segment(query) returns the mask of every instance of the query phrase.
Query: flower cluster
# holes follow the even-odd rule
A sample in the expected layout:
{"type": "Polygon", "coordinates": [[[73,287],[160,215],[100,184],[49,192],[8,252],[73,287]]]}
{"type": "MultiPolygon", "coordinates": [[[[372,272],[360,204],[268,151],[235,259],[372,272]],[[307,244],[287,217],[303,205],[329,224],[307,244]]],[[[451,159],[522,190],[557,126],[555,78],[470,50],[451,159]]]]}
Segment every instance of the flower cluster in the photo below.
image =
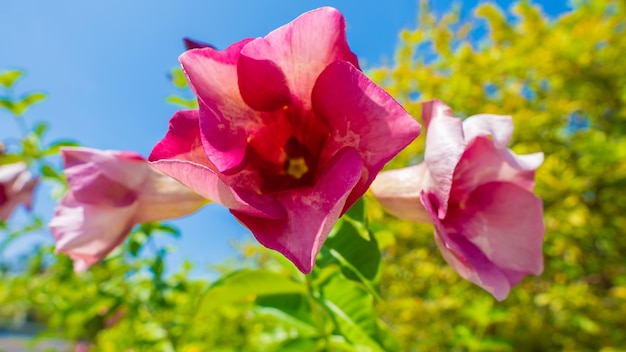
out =
{"type": "Polygon", "coordinates": [[[281,252],[303,272],[310,273],[323,244],[336,222],[373,184],[373,193],[389,212],[401,218],[434,224],[435,238],[444,258],[466,279],[476,283],[501,300],[527,274],[540,274],[543,264],[541,250],[543,234],[542,202],[532,194],[534,171],[543,161],[543,154],[517,155],[506,148],[513,129],[511,117],[478,114],[463,121],[452,116],[450,108],[436,100],[423,104],[423,120],[426,126],[426,148],[424,162],[404,169],[381,172],[383,166],[418,136],[422,127],[395,99],[365,76],[346,41],[344,17],[335,9],[326,7],[306,13],[264,37],[245,39],[221,51],[207,44],[186,39],[187,51],[179,58],[186,76],[198,100],[199,109],[179,111],[172,117],[167,134],[153,149],[148,160],[128,152],[99,151],[85,148],[67,148],[62,151],[70,190],[57,208],[50,226],[57,243],[57,250],[73,257],[77,272],[102,259],[123,240],[135,224],[191,214],[208,200],[224,205],[264,246],[281,252]]]}

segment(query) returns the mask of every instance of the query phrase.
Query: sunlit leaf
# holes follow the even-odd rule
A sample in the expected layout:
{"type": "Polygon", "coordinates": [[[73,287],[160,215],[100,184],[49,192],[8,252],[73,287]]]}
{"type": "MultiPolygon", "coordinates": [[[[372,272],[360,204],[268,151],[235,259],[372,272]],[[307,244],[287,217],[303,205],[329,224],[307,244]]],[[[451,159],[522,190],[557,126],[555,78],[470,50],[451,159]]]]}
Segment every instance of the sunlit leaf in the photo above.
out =
{"type": "Polygon", "coordinates": [[[12,87],[16,80],[20,78],[22,76],[22,72],[18,70],[12,70],[8,71],[0,72],[0,84],[6,88],[8,89],[12,87]]]}

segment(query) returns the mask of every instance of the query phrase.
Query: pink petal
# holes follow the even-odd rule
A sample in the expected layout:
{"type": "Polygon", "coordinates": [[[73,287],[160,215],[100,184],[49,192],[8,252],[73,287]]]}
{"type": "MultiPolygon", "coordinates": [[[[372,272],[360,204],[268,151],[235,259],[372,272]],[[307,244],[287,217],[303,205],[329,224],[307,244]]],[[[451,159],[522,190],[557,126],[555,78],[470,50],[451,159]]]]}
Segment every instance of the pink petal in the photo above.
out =
{"type": "Polygon", "coordinates": [[[137,209],[133,217],[135,223],[158,221],[186,216],[194,212],[204,205],[208,203],[208,200],[200,196],[169,176],[166,176],[155,170],[152,169],[142,189],[138,201],[137,209]]]}
{"type": "Polygon", "coordinates": [[[496,181],[511,182],[529,191],[534,188],[534,176],[536,168],[540,165],[543,159],[543,153],[524,155],[515,155],[507,149],[497,149],[493,141],[484,137],[476,137],[468,147],[458,164],[455,173],[451,196],[454,202],[463,202],[478,185],[496,181]]]}
{"type": "Polygon", "coordinates": [[[175,179],[195,192],[204,197],[227,207],[233,209],[256,216],[272,218],[281,218],[285,216],[285,211],[280,203],[270,197],[263,197],[252,192],[236,191],[222,181],[218,175],[212,170],[213,166],[207,158],[200,141],[200,131],[198,125],[198,114],[196,110],[178,111],[170,121],[170,127],[165,137],[154,148],[149,158],[153,167],[165,174],[175,179]]]}
{"type": "Polygon", "coordinates": [[[430,216],[423,206],[420,198],[425,180],[427,170],[425,163],[400,169],[384,171],[378,174],[371,186],[371,190],[374,195],[383,206],[386,211],[399,218],[419,222],[431,223],[432,221],[430,216]]]}
{"type": "Polygon", "coordinates": [[[439,219],[443,219],[446,215],[448,204],[448,200],[452,185],[454,171],[465,149],[465,143],[461,119],[453,117],[450,108],[436,99],[422,104],[422,118],[427,130],[426,144],[425,149],[424,160],[428,166],[429,174],[432,181],[427,187],[428,192],[434,194],[436,201],[435,205],[439,219]]]}
{"type": "Polygon", "coordinates": [[[231,172],[241,166],[245,156],[246,140],[247,136],[245,132],[247,126],[255,121],[255,114],[243,101],[239,92],[236,64],[241,50],[251,39],[246,39],[230,46],[225,51],[218,51],[211,48],[199,49],[188,51],[181,55],[180,60],[191,86],[198,96],[201,117],[200,124],[202,136],[202,143],[208,157],[219,172],[231,172]]]}
{"type": "MultiPolygon", "coordinates": [[[[248,106],[257,111],[271,111],[279,109],[291,103],[291,94],[287,85],[287,79],[279,66],[273,62],[266,59],[255,59],[242,54],[239,59],[237,67],[238,77],[238,82],[241,96],[248,106]]],[[[268,42],[258,39],[260,41],[259,45],[269,45],[268,42]]]]}
{"type": "MultiPolygon", "coordinates": [[[[494,295],[497,299],[502,300],[507,296],[512,286],[516,284],[527,274],[539,275],[543,269],[542,245],[544,231],[542,201],[528,191],[513,184],[502,182],[494,182],[477,187],[466,203],[459,207],[451,207],[445,220],[436,222],[437,240],[444,257],[464,278],[475,283],[494,295]]],[[[433,209],[425,195],[423,199],[425,207],[433,209]]]]}
{"type": "Polygon", "coordinates": [[[361,176],[362,164],[358,152],[351,148],[344,148],[335,155],[312,188],[302,188],[284,192],[278,196],[287,211],[287,215],[285,219],[274,220],[255,217],[231,209],[231,211],[244,225],[248,227],[260,243],[269,248],[279,251],[295,264],[298,269],[304,273],[311,272],[320,249],[338,218],[341,216],[348,195],[361,176]]]}
{"type": "MultiPolygon", "coordinates": [[[[310,108],[309,98],[315,82],[320,73],[332,62],[340,60],[348,61],[358,68],[358,59],[350,50],[347,43],[345,33],[345,20],[338,10],[328,7],[323,7],[303,14],[290,23],[275,30],[263,38],[257,38],[243,48],[241,54],[253,60],[261,61],[268,60],[279,66],[287,82],[269,82],[269,87],[278,87],[286,84],[293,97],[297,97],[306,108],[310,108]]],[[[281,78],[277,75],[269,75],[273,79],[281,78]]],[[[240,76],[240,80],[249,78],[240,76]]]]}
{"type": "Polygon", "coordinates": [[[313,108],[317,118],[322,119],[330,128],[332,135],[326,147],[326,152],[331,153],[343,147],[349,146],[357,150],[362,160],[364,169],[361,178],[346,202],[346,209],[362,196],[384,165],[420,134],[420,124],[407,113],[401,105],[352,65],[344,61],[338,61],[329,65],[320,75],[313,90],[313,108]]]}
{"type": "Polygon", "coordinates": [[[505,148],[509,142],[513,132],[513,121],[510,116],[506,116],[487,114],[472,115],[463,121],[463,130],[466,142],[469,144],[477,137],[484,137],[491,136],[497,148],[505,148]]]}
{"type": "Polygon", "coordinates": [[[95,205],[86,205],[77,203],[70,192],[57,207],[55,214],[49,225],[56,242],[56,252],[64,253],[70,256],[75,262],[75,268],[77,272],[85,270],[90,266],[104,258],[107,254],[124,241],[134,224],[131,219],[135,211],[136,203],[126,207],[103,206],[95,205]]]}
{"type": "Polygon", "coordinates": [[[25,163],[19,162],[11,164],[0,165],[0,220],[7,220],[18,205],[23,204],[29,209],[32,207],[33,195],[38,182],[38,178],[32,176],[25,163]]]}

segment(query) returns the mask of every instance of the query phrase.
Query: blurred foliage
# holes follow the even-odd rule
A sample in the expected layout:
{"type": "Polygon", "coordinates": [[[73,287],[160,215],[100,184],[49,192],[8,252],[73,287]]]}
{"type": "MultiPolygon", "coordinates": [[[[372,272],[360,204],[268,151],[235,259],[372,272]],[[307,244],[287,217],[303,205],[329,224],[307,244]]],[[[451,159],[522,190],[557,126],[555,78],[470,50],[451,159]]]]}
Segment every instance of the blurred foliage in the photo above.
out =
{"type": "MultiPolygon", "coordinates": [[[[478,6],[470,20],[459,20],[459,10],[438,17],[422,6],[417,28],[403,30],[395,61],[368,73],[401,102],[411,114],[420,117],[420,102],[436,97],[449,104],[457,116],[490,113],[514,116],[515,125],[513,148],[518,153],[543,151],[547,159],[536,175],[536,192],[544,201],[546,230],[545,239],[545,270],[541,277],[527,277],[511,294],[507,300],[499,303],[479,288],[462,280],[441,258],[432,238],[432,227],[394,220],[379,208],[369,207],[379,236],[395,235],[395,243],[387,249],[382,284],[384,300],[379,306],[379,312],[398,335],[405,351],[502,351],[506,350],[525,351],[563,350],[570,351],[616,351],[626,347],[626,191],[626,59],[626,4],[623,0],[573,1],[573,11],[549,20],[539,7],[527,1],[518,2],[509,13],[488,2],[478,6]]],[[[416,162],[415,156],[424,152],[422,136],[388,166],[396,169],[416,162]]]]}

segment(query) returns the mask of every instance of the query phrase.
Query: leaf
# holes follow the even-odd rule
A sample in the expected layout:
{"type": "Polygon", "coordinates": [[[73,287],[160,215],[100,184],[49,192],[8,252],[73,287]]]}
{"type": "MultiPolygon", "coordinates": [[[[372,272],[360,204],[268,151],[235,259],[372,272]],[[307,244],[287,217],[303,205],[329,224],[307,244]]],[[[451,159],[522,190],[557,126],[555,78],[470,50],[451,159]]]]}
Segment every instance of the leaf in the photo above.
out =
{"type": "Polygon", "coordinates": [[[170,76],[169,76],[173,84],[178,88],[183,89],[187,87],[188,85],[186,78],[181,68],[175,68],[170,71],[170,76]]]}
{"type": "Polygon", "coordinates": [[[43,164],[41,168],[41,173],[43,176],[59,180],[64,180],[64,176],[56,171],[53,167],[47,164],[43,164]]]}
{"type": "Polygon", "coordinates": [[[171,95],[166,98],[166,102],[186,108],[191,108],[189,109],[197,108],[198,104],[196,99],[185,99],[185,98],[173,95],[171,95]]]}
{"type": "Polygon", "coordinates": [[[11,88],[15,81],[21,77],[23,73],[21,71],[17,70],[9,70],[11,71],[7,71],[0,73],[0,84],[6,88],[8,89],[11,88]]]}
{"type": "Polygon", "coordinates": [[[335,275],[332,279],[326,282],[321,288],[322,294],[319,301],[327,308],[341,334],[354,344],[366,348],[372,351],[385,351],[379,341],[379,332],[377,321],[376,313],[373,306],[373,297],[366,291],[355,283],[345,279],[340,275],[335,275]]]}
{"type": "Polygon", "coordinates": [[[37,122],[34,128],[34,132],[37,136],[41,138],[43,134],[44,134],[48,127],[48,124],[44,122],[37,122]]]}
{"type": "Polygon", "coordinates": [[[278,352],[291,352],[312,351],[316,351],[316,344],[315,340],[303,338],[297,338],[295,339],[287,340],[277,347],[275,351],[278,352]]]}
{"type": "Polygon", "coordinates": [[[211,285],[205,294],[203,300],[205,307],[215,307],[240,301],[247,299],[253,299],[259,296],[268,295],[303,293],[306,291],[306,287],[301,283],[292,280],[285,276],[264,270],[256,270],[244,269],[225,276],[211,285]]]}
{"type": "Polygon", "coordinates": [[[17,115],[20,116],[32,105],[45,99],[46,98],[46,94],[38,92],[33,93],[29,93],[19,101],[13,105],[12,111],[17,115]]]}
{"type": "Polygon", "coordinates": [[[381,254],[377,243],[375,237],[370,234],[366,225],[366,221],[364,201],[361,198],[344,216],[335,226],[323,247],[321,257],[319,261],[319,266],[325,266],[335,263],[340,265],[345,276],[352,280],[361,282],[365,284],[374,296],[379,298],[377,286],[380,278],[381,267],[381,254]]]}
{"type": "Polygon", "coordinates": [[[0,107],[2,107],[12,112],[13,112],[13,103],[10,99],[6,98],[0,98],[0,107]]]}
{"type": "Polygon", "coordinates": [[[309,303],[306,297],[301,294],[280,294],[278,295],[267,295],[257,297],[255,303],[259,312],[265,314],[269,314],[277,318],[287,325],[297,329],[300,337],[307,336],[312,337],[318,335],[318,330],[315,325],[309,303]]]}
{"type": "Polygon", "coordinates": [[[80,146],[80,144],[74,141],[68,140],[58,140],[56,141],[51,143],[43,153],[44,156],[47,156],[59,154],[61,146],[62,147],[71,147],[80,146]]]}

